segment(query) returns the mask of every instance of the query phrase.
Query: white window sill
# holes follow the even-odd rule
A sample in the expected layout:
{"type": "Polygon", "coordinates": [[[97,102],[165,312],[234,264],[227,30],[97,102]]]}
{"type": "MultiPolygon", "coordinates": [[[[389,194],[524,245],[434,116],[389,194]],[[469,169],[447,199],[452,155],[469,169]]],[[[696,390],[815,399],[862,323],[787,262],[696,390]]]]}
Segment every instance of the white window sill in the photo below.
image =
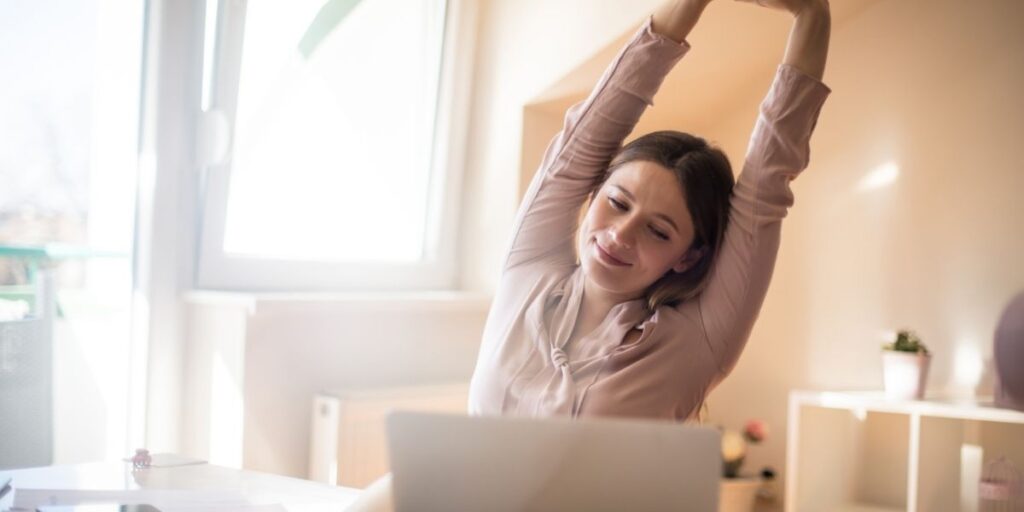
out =
{"type": "Polygon", "coordinates": [[[266,308],[286,308],[309,307],[313,308],[334,307],[343,308],[347,310],[400,312],[405,311],[434,311],[438,312],[473,311],[486,312],[491,305],[491,296],[482,293],[457,291],[365,292],[241,292],[206,290],[192,290],[183,294],[183,301],[189,305],[234,306],[245,309],[251,314],[266,308]]]}

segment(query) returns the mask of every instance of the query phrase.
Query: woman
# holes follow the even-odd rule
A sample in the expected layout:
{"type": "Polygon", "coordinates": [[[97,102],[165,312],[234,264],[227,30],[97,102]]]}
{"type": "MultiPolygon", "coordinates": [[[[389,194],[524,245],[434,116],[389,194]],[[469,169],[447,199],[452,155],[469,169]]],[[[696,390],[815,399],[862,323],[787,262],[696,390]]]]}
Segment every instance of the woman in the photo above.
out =
{"type": "Polygon", "coordinates": [[[711,0],[679,0],[660,9],[616,58],[587,100],[569,111],[563,131],[552,142],[517,216],[511,248],[485,331],[470,393],[470,413],[539,416],[624,416],[684,420],[696,414],[710,390],[730,372],[749,336],[768,287],[778,247],[781,222],[793,200],[788,183],[807,166],[808,141],[829,89],[820,82],[826,58],[830,24],[828,0],[759,0],[759,4],[788,10],[795,19],[783,64],[763,104],[735,189],[727,158],[700,138],[676,132],[660,132],[642,137],[619,150],[666,74],[689,48],[685,38],[711,0]],[[575,221],[586,198],[592,199],[577,233],[575,221]]]}
{"type": "MultiPolygon", "coordinates": [[[[808,165],[808,141],[829,89],[821,83],[831,27],[828,0],[756,0],[759,5],[786,10],[795,16],[784,60],[762,106],[736,187],[727,157],[701,139],[674,131],[646,135],[619,150],[667,73],[689,48],[685,39],[711,0],[676,0],[657,11],[613,62],[587,100],[568,111],[564,128],[551,144],[517,214],[512,243],[485,330],[470,393],[470,413],[540,416],[624,416],[684,420],[695,415],[709,391],[730,372],[747,340],[767,290],[779,242],[781,222],[793,200],[788,183],[808,165]],[[579,210],[589,197],[590,203],[578,231],[575,225],[579,210]]],[[[390,483],[386,477],[367,489],[354,510],[387,510],[390,483]]]]}

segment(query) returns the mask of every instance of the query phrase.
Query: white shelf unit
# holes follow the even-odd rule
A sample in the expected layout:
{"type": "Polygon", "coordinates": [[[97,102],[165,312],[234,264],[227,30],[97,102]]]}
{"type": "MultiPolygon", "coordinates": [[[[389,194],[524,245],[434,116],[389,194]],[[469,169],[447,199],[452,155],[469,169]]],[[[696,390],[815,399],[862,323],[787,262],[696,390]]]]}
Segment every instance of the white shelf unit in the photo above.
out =
{"type": "Polygon", "coordinates": [[[979,510],[977,486],[985,464],[1003,455],[1024,471],[1024,412],[993,407],[990,400],[937,399],[915,400],[890,400],[881,392],[793,391],[789,399],[787,442],[785,512],[852,511],[918,512],[947,511],[973,512],[979,510]]]}

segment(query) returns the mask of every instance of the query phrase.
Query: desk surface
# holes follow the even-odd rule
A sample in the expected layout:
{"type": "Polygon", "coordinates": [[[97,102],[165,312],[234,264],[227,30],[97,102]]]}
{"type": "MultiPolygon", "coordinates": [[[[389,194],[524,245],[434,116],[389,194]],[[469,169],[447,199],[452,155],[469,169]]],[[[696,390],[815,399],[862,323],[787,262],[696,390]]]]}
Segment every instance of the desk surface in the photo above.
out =
{"type": "MultiPolygon", "coordinates": [[[[357,489],[339,487],[288,477],[253,471],[235,469],[204,463],[165,467],[152,467],[133,471],[129,462],[101,462],[93,463],[0,471],[0,483],[10,477],[14,489],[13,504],[22,507],[34,507],[34,501],[55,496],[55,501],[100,502],[149,502],[165,510],[196,510],[200,508],[229,508],[245,510],[244,504],[258,505],[257,510],[285,510],[308,511],[344,510],[362,492],[357,489]]],[[[0,505],[0,510],[12,506],[12,496],[5,496],[0,505]]],[[[160,455],[154,455],[154,465],[161,461],[160,455]]]]}

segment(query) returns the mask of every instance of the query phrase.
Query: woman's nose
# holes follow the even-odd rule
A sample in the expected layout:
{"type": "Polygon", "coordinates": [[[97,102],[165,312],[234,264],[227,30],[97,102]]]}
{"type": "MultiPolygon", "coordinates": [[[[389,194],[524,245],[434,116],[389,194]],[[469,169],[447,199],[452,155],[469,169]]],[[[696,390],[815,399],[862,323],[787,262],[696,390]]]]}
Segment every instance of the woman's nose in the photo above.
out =
{"type": "Polygon", "coordinates": [[[624,220],[614,226],[610,233],[612,240],[618,245],[624,248],[630,248],[633,246],[635,237],[634,233],[635,229],[634,225],[635,223],[630,220],[624,220]]]}

